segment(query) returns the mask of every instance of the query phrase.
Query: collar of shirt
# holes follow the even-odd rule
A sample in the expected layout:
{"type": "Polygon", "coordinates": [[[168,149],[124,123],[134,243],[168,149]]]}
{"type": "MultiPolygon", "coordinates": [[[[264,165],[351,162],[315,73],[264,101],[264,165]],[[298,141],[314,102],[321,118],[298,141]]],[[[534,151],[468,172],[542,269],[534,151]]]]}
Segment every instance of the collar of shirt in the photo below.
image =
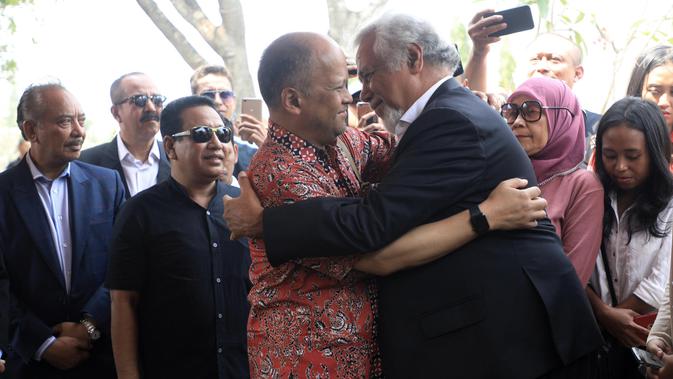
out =
{"type": "Polygon", "coordinates": [[[400,140],[405,133],[409,125],[415,121],[420,116],[431,97],[441,84],[453,77],[450,75],[439,80],[414,102],[411,106],[402,116],[399,123],[395,128],[395,133],[400,140]]]}
{"type": "MultiPolygon", "coordinates": [[[[30,170],[33,180],[43,179],[50,182],[53,180],[48,178],[36,167],[36,166],[32,160],[29,153],[26,153],[26,160],[30,170]]],[[[70,176],[70,163],[68,163],[64,169],[59,175],[56,179],[58,179],[70,176]]]]}
{"type": "Polygon", "coordinates": [[[240,188],[240,185],[236,177],[232,175],[232,181],[230,185],[237,188],[240,188]]]}
{"type": "Polygon", "coordinates": [[[122,140],[119,133],[116,138],[117,142],[118,153],[120,162],[126,161],[133,164],[138,167],[144,166],[151,166],[157,162],[158,162],[160,158],[160,154],[157,140],[153,138],[153,143],[149,154],[146,162],[141,162],[132,155],[122,140]]]}
{"type": "Polygon", "coordinates": [[[270,120],[269,121],[270,125],[268,133],[272,141],[281,145],[290,150],[293,155],[299,158],[306,163],[313,164],[318,163],[324,166],[328,166],[327,162],[328,160],[326,150],[318,148],[307,141],[285,129],[280,125],[270,120]]]}
{"type": "MultiPolygon", "coordinates": [[[[226,189],[227,186],[218,179],[215,183],[216,189],[216,193],[211,199],[208,205],[207,210],[211,213],[218,210],[223,209],[223,204],[222,198],[225,194],[232,196],[226,189]]],[[[185,201],[198,207],[203,208],[192,200],[188,194],[184,186],[178,182],[171,176],[168,180],[171,188],[182,197],[185,201]]]]}

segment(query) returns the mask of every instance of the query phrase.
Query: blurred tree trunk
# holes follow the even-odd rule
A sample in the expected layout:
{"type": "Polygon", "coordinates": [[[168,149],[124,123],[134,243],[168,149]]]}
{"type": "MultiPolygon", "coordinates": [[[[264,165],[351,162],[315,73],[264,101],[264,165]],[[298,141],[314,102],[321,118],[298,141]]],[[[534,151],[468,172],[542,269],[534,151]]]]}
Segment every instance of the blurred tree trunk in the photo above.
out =
{"type": "MultiPolygon", "coordinates": [[[[218,0],[221,22],[217,24],[207,17],[196,0],[170,0],[171,4],[184,20],[188,22],[208,45],[214,51],[222,58],[222,63],[231,71],[233,78],[233,86],[238,96],[239,101],[244,97],[254,97],[255,93],[247,59],[244,19],[240,0],[218,0]]],[[[380,8],[389,0],[372,0],[360,11],[349,10],[345,4],[345,0],[326,0],[329,14],[329,29],[328,34],[343,47],[347,55],[352,56],[352,44],[353,33],[380,8]]],[[[176,49],[185,61],[194,69],[204,64],[211,63],[206,61],[192,45],[185,36],[165,15],[154,0],[136,0],[139,5],[156,26],[176,49]]]]}
{"type": "MultiPolygon", "coordinates": [[[[189,23],[200,35],[205,42],[222,58],[222,62],[230,71],[233,77],[233,87],[237,93],[239,98],[255,96],[250,72],[248,64],[245,40],[245,27],[241,5],[239,0],[219,0],[219,11],[221,18],[221,23],[215,24],[208,18],[195,0],[170,0],[172,5],[185,21],[189,23]]],[[[154,0],[136,0],[140,6],[188,64],[194,69],[204,64],[215,62],[208,62],[197,52],[184,35],[163,13],[154,0]]]]}
{"type": "MultiPolygon", "coordinates": [[[[329,21],[329,28],[328,35],[336,41],[344,50],[347,56],[354,58],[353,39],[358,30],[368,21],[389,1],[387,0],[369,0],[367,5],[360,10],[352,10],[347,7],[345,0],[326,0],[328,9],[329,21]]],[[[360,0],[364,2],[368,0],[360,0]]]]}

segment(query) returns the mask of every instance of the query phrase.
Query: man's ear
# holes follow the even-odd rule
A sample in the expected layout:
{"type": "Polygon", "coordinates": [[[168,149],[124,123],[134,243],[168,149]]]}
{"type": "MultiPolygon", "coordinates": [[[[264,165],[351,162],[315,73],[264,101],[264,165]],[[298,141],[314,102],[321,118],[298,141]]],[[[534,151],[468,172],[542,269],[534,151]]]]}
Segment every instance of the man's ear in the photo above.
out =
{"type": "Polygon", "coordinates": [[[575,67],[575,82],[579,81],[583,77],[584,73],[584,69],[582,65],[580,64],[575,67]]]}
{"type": "Polygon", "coordinates": [[[118,109],[116,105],[112,105],[110,109],[111,113],[115,119],[116,120],[119,122],[121,122],[121,117],[119,116],[118,109]]]}
{"type": "Polygon", "coordinates": [[[410,43],[407,47],[407,53],[408,59],[407,64],[411,73],[417,73],[421,71],[424,63],[423,58],[423,48],[419,45],[415,43],[410,43]]]}
{"type": "Polygon", "coordinates": [[[233,145],[234,162],[237,163],[238,161],[238,146],[235,142],[233,145]]]}
{"type": "Polygon", "coordinates": [[[37,134],[35,130],[37,126],[36,122],[32,120],[26,120],[22,123],[21,127],[25,139],[31,143],[38,142],[37,134]]]}
{"type": "Polygon", "coordinates": [[[163,139],[164,148],[166,155],[167,156],[169,160],[177,160],[177,156],[175,151],[174,144],[175,140],[170,136],[164,136],[163,139]]]}
{"type": "Polygon", "coordinates": [[[281,95],[281,107],[286,111],[292,114],[299,114],[301,111],[302,99],[301,95],[298,90],[290,87],[287,87],[282,90],[281,95]]]}

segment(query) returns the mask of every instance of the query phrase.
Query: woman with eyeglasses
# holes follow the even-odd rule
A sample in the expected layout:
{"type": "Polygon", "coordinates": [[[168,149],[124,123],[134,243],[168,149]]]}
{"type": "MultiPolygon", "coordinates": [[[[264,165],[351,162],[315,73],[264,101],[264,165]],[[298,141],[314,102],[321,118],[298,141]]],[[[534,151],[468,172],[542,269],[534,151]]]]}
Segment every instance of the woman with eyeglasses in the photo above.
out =
{"type": "Polygon", "coordinates": [[[579,102],[567,85],[560,80],[543,77],[529,79],[516,89],[501,108],[501,113],[519,142],[531,160],[543,196],[548,202],[547,212],[563,244],[564,250],[574,267],[582,283],[586,285],[594,269],[601,240],[601,229],[603,214],[603,188],[595,175],[582,167],[585,146],[584,121],[579,102]]]}

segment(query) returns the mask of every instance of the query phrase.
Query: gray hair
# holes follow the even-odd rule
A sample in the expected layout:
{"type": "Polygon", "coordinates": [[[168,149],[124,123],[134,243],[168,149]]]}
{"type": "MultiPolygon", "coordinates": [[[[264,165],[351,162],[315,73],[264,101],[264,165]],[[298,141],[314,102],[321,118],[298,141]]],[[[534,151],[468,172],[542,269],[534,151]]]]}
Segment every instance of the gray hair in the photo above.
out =
{"type": "Polygon", "coordinates": [[[360,45],[363,39],[374,32],[373,52],[377,58],[386,62],[386,67],[391,70],[396,70],[409,61],[407,46],[413,43],[418,44],[423,50],[424,61],[431,66],[440,66],[447,67],[451,73],[458,67],[460,60],[458,53],[453,45],[444,41],[427,21],[421,20],[408,15],[400,14],[387,14],[360,30],[355,39],[355,44],[360,45]]]}
{"type": "Polygon", "coordinates": [[[36,121],[40,119],[45,109],[43,95],[45,91],[56,89],[64,91],[68,90],[58,81],[50,81],[52,82],[45,83],[31,84],[25,89],[20,98],[17,107],[17,117],[16,121],[23,138],[27,139],[23,131],[23,123],[26,121],[36,121]]]}

